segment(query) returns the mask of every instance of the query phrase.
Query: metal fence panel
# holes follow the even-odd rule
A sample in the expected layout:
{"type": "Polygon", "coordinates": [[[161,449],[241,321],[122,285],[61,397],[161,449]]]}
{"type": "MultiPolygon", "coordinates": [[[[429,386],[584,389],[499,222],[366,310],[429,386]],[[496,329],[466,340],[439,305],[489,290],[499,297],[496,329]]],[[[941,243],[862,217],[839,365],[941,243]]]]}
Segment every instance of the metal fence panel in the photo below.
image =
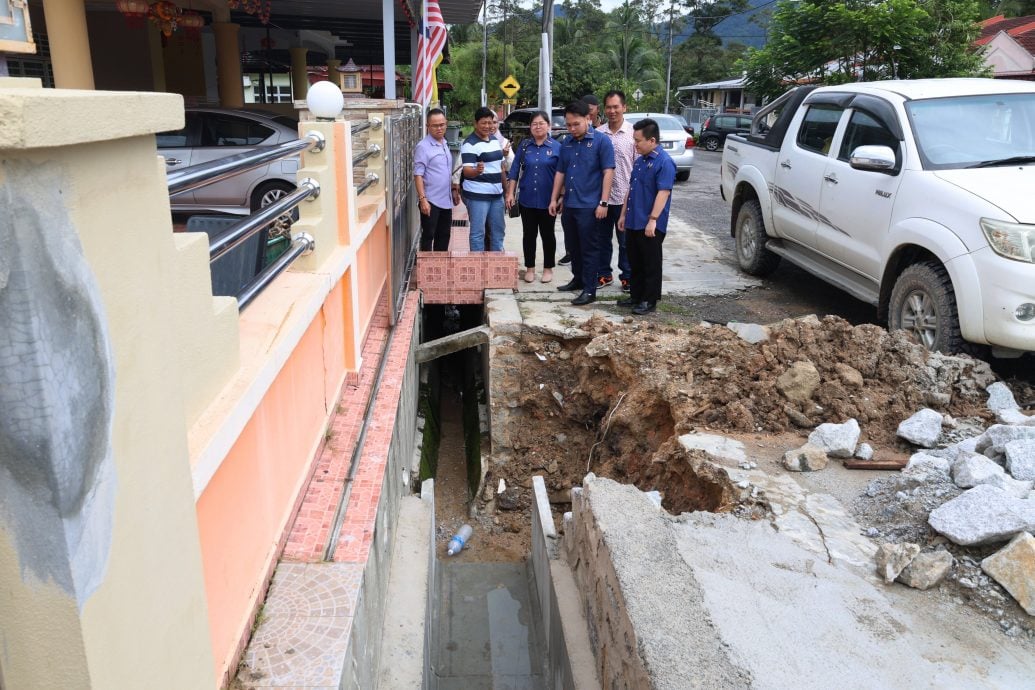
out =
{"type": "Polygon", "coordinates": [[[410,271],[415,259],[420,230],[415,188],[413,182],[413,151],[423,135],[421,109],[415,105],[406,105],[402,110],[386,118],[385,147],[387,169],[386,202],[388,208],[389,232],[391,240],[391,305],[390,316],[393,326],[402,309],[410,271]]]}

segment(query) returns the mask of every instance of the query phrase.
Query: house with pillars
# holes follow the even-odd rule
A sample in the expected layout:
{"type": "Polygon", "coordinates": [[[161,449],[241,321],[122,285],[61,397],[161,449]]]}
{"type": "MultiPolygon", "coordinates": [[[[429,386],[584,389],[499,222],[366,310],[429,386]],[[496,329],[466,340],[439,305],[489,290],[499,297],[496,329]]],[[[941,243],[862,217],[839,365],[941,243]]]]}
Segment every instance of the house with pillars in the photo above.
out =
{"type": "MultiPolygon", "coordinates": [[[[215,0],[190,3],[205,19],[197,37],[165,35],[157,24],[128,25],[114,3],[45,0],[32,17],[47,68],[37,77],[0,77],[0,491],[0,688],[223,688],[231,685],[251,638],[277,611],[260,612],[274,577],[312,577],[297,590],[337,596],[331,614],[314,604],[299,624],[327,635],[309,649],[291,649],[310,687],[373,687],[385,663],[378,646],[396,517],[409,492],[414,439],[419,292],[404,290],[404,272],[416,235],[409,149],[422,134],[422,114],[385,83],[385,99],[355,99],[334,116],[301,112],[298,210],[289,257],[249,301],[213,295],[209,264],[215,250],[205,233],[172,232],[166,164],[156,154],[155,134],[183,127],[185,106],[193,97],[236,108],[244,104],[241,56],[254,31],[266,36],[258,18],[215,0]]],[[[396,0],[352,0],[344,4],[275,0],[271,10],[299,85],[317,52],[325,65],[350,58],[393,67],[411,62],[416,41],[405,11],[396,0]]],[[[446,22],[470,22],[480,10],[478,0],[441,0],[446,22]]]]}

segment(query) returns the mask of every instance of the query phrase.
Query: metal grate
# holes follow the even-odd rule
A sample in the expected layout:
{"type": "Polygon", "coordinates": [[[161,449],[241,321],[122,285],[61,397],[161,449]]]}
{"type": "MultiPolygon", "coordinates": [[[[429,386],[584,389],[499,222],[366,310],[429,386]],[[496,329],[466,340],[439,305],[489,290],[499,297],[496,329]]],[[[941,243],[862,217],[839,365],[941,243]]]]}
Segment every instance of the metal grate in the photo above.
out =
{"type": "Polygon", "coordinates": [[[469,227],[469,219],[452,219],[452,227],[469,227]]]}

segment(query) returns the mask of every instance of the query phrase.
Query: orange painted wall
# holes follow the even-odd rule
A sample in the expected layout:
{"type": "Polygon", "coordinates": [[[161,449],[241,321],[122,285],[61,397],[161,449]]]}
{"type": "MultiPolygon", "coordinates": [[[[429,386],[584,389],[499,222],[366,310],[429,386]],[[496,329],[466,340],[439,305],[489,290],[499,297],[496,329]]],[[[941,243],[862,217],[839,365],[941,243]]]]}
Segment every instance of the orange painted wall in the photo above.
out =
{"type": "Polygon", "coordinates": [[[197,502],[197,510],[212,641],[219,679],[235,661],[238,644],[249,629],[254,606],[291,515],[297,496],[303,490],[313,456],[338,391],[332,388],[341,382],[343,375],[341,284],[326,299],[321,314],[313,321],[229,453],[197,502]]]}
{"type": "Polygon", "coordinates": [[[347,272],[344,279],[337,284],[325,300],[320,318],[323,322],[323,346],[326,374],[324,384],[328,411],[332,409],[340,390],[344,375],[347,370],[346,363],[346,351],[344,347],[346,323],[344,319],[344,309],[343,300],[346,293],[343,284],[348,277],[347,272]]]}
{"type": "Polygon", "coordinates": [[[386,282],[389,257],[389,247],[386,217],[383,214],[357,251],[356,268],[358,288],[359,316],[361,332],[365,333],[376,309],[378,299],[386,282]]]}

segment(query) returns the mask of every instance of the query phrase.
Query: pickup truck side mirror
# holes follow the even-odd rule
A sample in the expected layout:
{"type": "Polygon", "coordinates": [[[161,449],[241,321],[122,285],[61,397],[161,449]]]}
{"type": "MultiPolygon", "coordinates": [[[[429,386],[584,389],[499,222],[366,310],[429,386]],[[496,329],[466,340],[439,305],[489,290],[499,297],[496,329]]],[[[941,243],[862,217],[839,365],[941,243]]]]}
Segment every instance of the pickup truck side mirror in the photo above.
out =
{"type": "Polygon", "coordinates": [[[873,145],[864,145],[854,149],[849,159],[850,166],[854,169],[879,172],[892,172],[896,166],[896,156],[894,151],[887,146],[873,145]]]}

